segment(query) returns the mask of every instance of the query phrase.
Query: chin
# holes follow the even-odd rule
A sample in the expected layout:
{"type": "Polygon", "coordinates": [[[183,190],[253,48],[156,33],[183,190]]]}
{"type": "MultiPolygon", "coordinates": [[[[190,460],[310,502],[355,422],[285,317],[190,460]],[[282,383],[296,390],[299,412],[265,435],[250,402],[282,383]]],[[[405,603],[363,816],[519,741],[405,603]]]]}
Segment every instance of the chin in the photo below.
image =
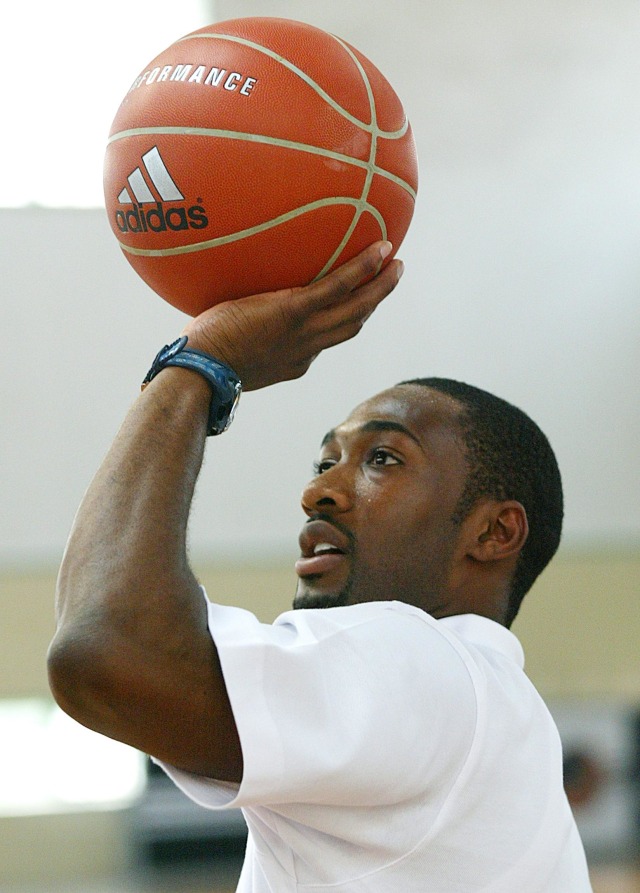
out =
{"type": "Polygon", "coordinates": [[[335,592],[317,590],[300,580],[293,601],[293,609],[311,609],[341,607],[349,604],[349,599],[350,591],[348,586],[342,590],[335,592]]]}

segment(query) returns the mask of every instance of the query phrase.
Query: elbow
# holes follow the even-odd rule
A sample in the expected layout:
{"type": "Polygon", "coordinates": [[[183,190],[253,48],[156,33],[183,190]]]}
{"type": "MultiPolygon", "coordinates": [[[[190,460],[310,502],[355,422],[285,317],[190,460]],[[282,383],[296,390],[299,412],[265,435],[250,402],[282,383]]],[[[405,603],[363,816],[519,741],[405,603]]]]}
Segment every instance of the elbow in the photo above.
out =
{"type": "Polygon", "coordinates": [[[103,723],[101,716],[104,710],[101,680],[100,666],[103,662],[97,647],[84,639],[58,633],[51,642],[47,655],[47,670],[50,689],[55,701],[62,710],[78,722],[98,732],[103,723]]]}

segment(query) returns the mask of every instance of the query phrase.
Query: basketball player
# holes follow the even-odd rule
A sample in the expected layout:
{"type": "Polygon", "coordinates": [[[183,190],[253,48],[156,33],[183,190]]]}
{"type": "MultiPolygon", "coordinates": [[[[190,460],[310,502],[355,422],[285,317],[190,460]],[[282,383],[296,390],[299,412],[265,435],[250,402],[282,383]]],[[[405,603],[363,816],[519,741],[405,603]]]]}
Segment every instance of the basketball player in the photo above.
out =
{"type": "MultiPolygon", "coordinates": [[[[353,336],[398,280],[402,264],[395,260],[374,276],[390,246],[379,242],[318,284],[220,305],[187,324],[182,339],[159,353],[147,377],[148,385],[133,407],[80,507],[61,569],[57,602],[57,631],[48,656],[52,688],[58,703],[81,723],[151,754],[189,796],[211,810],[242,806],[250,830],[239,891],[384,891],[388,893],[586,893],[591,890],[582,846],[563,791],[560,740],[549,714],[524,672],[521,646],[508,628],[523,595],[558,546],[562,513],[561,485],[547,438],[524,414],[482,391],[435,378],[397,385],[361,404],[323,439],[316,475],[305,489],[295,610],[264,626],[249,612],[208,602],[189,567],[185,542],[190,505],[208,433],[220,433],[230,421],[240,386],[255,389],[302,375],[318,352],[353,336]]],[[[256,491],[256,509],[269,521],[269,494],[256,491]]]]}

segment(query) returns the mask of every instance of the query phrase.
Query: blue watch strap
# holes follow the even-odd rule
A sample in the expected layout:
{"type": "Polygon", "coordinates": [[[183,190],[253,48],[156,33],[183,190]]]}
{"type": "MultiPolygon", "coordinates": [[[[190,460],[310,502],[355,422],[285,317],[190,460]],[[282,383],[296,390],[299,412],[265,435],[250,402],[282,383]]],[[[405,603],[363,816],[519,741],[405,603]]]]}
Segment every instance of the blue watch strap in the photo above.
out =
{"type": "Polygon", "coordinates": [[[175,366],[190,369],[197,372],[207,380],[211,387],[212,396],[207,427],[208,436],[220,434],[227,430],[232,421],[242,389],[240,379],[228,365],[199,350],[186,348],[188,341],[187,337],[183,336],[160,350],[142,384],[143,389],[161,371],[168,366],[175,366]]]}

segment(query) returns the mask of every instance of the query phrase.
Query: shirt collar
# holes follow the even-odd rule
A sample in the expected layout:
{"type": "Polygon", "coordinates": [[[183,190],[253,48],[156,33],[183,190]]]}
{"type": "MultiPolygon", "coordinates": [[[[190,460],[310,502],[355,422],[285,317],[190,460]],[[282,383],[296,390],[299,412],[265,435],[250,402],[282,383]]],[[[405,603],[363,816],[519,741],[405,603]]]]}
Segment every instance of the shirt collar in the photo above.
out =
{"type": "Polygon", "coordinates": [[[443,625],[461,639],[477,645],[483,646],[499,652],[516,663],[520,668],[524,668],[524,651],[519,641],[513,633],[501,624],[482,616],[474,614],[460,614],[446,617],[438,620],[438,623],[443,625]]]}

